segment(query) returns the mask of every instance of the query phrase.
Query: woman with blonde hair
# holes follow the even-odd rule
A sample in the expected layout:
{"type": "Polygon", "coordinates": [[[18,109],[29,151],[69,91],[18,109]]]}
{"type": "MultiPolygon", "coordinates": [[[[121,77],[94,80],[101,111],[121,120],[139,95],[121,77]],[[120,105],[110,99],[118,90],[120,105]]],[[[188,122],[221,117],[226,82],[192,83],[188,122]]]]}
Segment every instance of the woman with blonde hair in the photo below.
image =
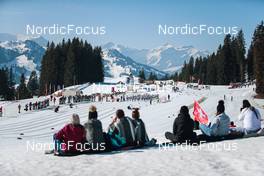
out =
{"type": "Polygon", "coordinates": [[[79,144],[83,144],[85,141],[85,131],[84,127],[80,124],[80,119],[78,115],[79,114],[73,114],[71,118],[71,123],[70,123],[66,125],[59,131],[54,135],[55,144],[55,148],[54,153],[56,155],[75,154],[77,154],[81,152],[80,148],[78,146],[79,144]]]}

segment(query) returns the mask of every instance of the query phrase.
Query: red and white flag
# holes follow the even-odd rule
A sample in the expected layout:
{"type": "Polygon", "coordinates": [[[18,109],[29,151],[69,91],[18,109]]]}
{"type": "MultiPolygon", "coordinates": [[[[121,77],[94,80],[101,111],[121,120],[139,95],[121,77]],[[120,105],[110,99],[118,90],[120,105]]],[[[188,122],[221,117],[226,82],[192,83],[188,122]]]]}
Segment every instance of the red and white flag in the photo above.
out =
{"type": "Polygon", "coordinates": [[[194,104],[194,109],[193,113],[194,117],[194,120],[199,122],[203,124],[207,124],[208,122],[208,116],[204,110],[202,109],[197,101],[195,101],[194,104]]]}

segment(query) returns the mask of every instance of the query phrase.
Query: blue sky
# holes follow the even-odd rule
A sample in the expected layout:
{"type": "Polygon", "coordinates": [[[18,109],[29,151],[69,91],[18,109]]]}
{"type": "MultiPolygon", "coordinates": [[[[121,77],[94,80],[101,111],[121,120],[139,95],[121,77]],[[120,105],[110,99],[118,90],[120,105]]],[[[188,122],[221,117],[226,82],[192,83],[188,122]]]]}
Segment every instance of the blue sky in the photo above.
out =
{"type": "MultiPolygon", "coordinates": [[[[100,36],[79,36],[96,45],[112,42],[135,48],[152,48],[168,43],[178,46],[188,45],[192,45],[200,49],[214,51],[223,40],[224,35],[211,35],[205,34],[196,36],[194,35],[174,35],[170,36],[166,35],[158,35],[158,24],[166,24],[170,26],[182,26],[189,23],[193,26],[201,24],[205,24],[209,26],[236,26],[243,29],[248,47],[251,40],[253,31],[258,23],[264,19],[264,1],[260,0],[223,0],[219,1],[213,0],[185,0],[181,1],[173,0],[103,0],[56,0],[35,1],[31,0],[0,0],[0,24],[1,22],[0,32],[15,34],[26,34],[26,25],[31,24],[43,26],[50,26],[54,24],[64,25],[71,24],[83,26],[106,26],[106,35],[100,36]]],[[[43,37],[57,42],[61,40],[63,36],[57,35],[53,36],[47,35],[43,37]]],[[[63,37],[70,38],[74,36],[65,36],[63,37]]]]}

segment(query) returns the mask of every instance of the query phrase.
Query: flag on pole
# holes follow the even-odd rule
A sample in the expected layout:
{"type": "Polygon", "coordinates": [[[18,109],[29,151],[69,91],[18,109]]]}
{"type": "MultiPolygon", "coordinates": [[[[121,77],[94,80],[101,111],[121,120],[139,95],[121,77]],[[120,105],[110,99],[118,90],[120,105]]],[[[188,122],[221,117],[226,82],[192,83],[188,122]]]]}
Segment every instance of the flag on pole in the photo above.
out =
{"type": "Polygon", "coordinates": [[[195,101],[194,104],[194,109],[193,113],[194,117],[194,120],[199,122],[203,124],[207,124],[208,122],[208,116],[204,110],[202,109],[197,101],[195,101]]]}

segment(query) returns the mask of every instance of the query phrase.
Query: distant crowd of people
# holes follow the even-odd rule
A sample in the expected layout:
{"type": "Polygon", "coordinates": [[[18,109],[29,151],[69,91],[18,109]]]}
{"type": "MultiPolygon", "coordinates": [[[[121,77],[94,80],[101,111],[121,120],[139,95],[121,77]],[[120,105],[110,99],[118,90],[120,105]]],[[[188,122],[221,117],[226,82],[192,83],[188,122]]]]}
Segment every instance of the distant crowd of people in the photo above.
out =
{"type": "Polygon", "coordinates": [[[96,95],[76,95],[74,96],[61,96],[59,99],[59,103],[60,105],[68,103],[67,104],[73,103],[86,102],[95,102],[96,100],[96,95]]]}
{"type": "Polygon", "coordinates": [[[60,105],[64,104],[68,103],[67,104],[83,102],[97,102],[95,101],[102,102],[115,102],[134,101],[144,101],[157,100],[159,99],[159,95],[157,94],[138,94],[128,95],[125,93],[113,93],[111,94],[101,94],[85,95],[67,96],[63,96],[59,98],[59,103],[60,105]]]}
{"type": "MultiPolygon", "coordinates": [[[[106,132],[103,131],[102,124],[98,117],[97,108],[93,105],[89,108],[88,121],[83,125],[80,124],[80,120],[78,114],[73,114],[71,118],[71,122],[62,128],[59,132],[54,135],[55,145],[54,154],[59,155],[75,154],[85,152],[96,152],[109,151],[125,147],[146,146],[155,145],[156,141],[154,138],[149,140],[144,123],[140,117],[139,109],[137,108],[132,109],[131,118],[125,115],[124,111],[121,109],[117,110],[114,117],[112,117],[112,122],[110,123],[106,132]]],[[[248,100],[243,100],[242,106],[238,120],[243,122],[243,127],[236,127],[235,123],[230,121],[230,117],[225,112],[224,100],[220,100],[216,108],[216,115],[206,124],[199,124],[199,127],[203,134],[198,135],[194,132],[195,122],[191,117],[187,106],[182,106],[178,115],[173,124],[173,132],[165,132],[165,137],[173,143],[182,143],[186,141],[192,142],[196,142],[202,139],[213,139],[234,134],[248,134],[257,133],[261,128],[261,115],[258,109],[252,106],[248,100]]]]}
{"type": "MultiPolygon", "coordinates": [[[[33,111],[42,109],[47,108],[50,104],[50,100],[48,99],[44,99],[46,100],[33,102],[26,103],[24,107],[24,111],[33,111]]],[[[21,113],[21,109],[22,107],[20,103],[18,106],[18,113],[21,113]]]]}
{"type": "MultiPolygon", "coordinates": [[[[52,104],[55,106],[54,111],[57,112],[59,111],[60,105],[68,104],[72,108],[74,103],[87,102],[114,102],[135,101],[150,101],[151,105],[154,99],[155,100],[159,101],[159,95],[157,94],[154,95],[150,94],[140,94],[134,95],[136,94],[130,95],[125,94],[127,93],[116,92],[118,93],[106,94],[99,94],[85,95],[65,96],[57,97],[53,95],[50,95],[50,97],[42,101],[30,102],[25,104],[23,108],[21,104],[18,105],[18,113],[21,113],[22,110],[26,111],[31,111],[44,109],[51,105],[52,104]]],[[[168,95],[168,98],[170,98],[170,95],[168,95]]]]}

